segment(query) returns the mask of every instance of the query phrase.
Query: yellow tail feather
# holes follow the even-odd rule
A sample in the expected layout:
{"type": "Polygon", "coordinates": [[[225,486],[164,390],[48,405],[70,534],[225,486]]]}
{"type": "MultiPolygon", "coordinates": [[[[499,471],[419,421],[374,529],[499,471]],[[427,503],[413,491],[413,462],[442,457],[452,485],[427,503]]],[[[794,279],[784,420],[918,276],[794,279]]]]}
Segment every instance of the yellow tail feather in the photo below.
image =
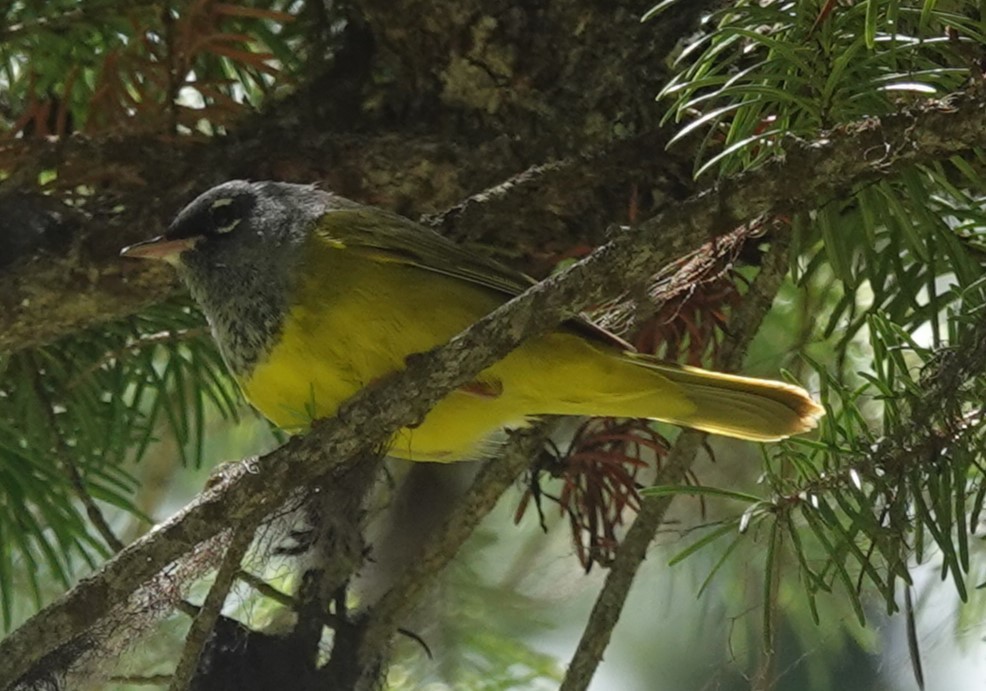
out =
{"type": "Polygon", "coordinates": [[[678,386],[686,399],[694,404],[694,412],[672,418],[662,415],[660,419],[676,424],[722,435],[757,441],[773,441],[814,429],[825,410],[812,400],[805,390],[797,386],[781,382],[737,376],[668,363],[642,354],[627,353],[626,357],[630,362],[655,372],[678,386]]]}

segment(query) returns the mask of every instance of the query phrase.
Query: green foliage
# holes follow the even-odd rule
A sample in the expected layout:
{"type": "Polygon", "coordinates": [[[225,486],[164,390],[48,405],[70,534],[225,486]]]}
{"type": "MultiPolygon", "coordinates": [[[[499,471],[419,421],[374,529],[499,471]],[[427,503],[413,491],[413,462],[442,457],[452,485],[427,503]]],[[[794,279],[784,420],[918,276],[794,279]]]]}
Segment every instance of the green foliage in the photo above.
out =
{"type": "MultiPolygon", "coordinates": [[[[708,20],[711,30],[686,48],[678,60],[681,70],[661,93],[673,101],[667,117],[690,121],[678,132],[677,139],[702,131],[696,174],[717,170],[720,175],[737,172],[782,154],[786,137],[815,137],[824,129],[897,110],[920,98],[960,88],[970,77],[970,46],[981,45],[986,32],[978,8],[885,0],[874,0],[855,5],[741,2],[713,13],[708,20]]],[[[909,329],[936,318],[943,306],[938,294],[938,278],[953,276],[959,286],[968,286],[980,276],[979,235],[986,226],[982,190],[986,188],[981,151],[943,163],[915,167],[895,179],[867,184],[809,214],[797,214],[792,220],[796,241],[792,250],[802,263],[802,280],[821,270],[830,271],[846,288],[825,328],[826,337],[837,329],[850,340],[865,323],[870,310],[879,310],[889,319],[909,329]],[[861,311],[856,292],[864,284],[872,293],[872,305],[861,311]]],[[[893,152],[873,151],[860,154],[879,160],[893,152]]]]}
{"type": "Polygon", "coordinates": [[[969,48],[983,44],[986,29],[976,7],[945,9],[932,0],[926,3],[874,0],[853,4],[798,2],[753,2],[742,0],[713,12],[706,21],[710,30],[685,48],[675,64],[680,70],[661,93],[673,101],[667,117],[689,122],[675,138],[705,131],[697,160],[699,174],[716,167],[722,175],[742,170],[779,153],[786,135],[815,137],[818,132],[845,123],[890,112],[929,94],[945,94],[961,87],[969,77],[969,48]]]}
{"type": "MultiPolygon", "coordinates": [[[[798,439],[769,448],[761,495],[707,487],[657,488],[653,492],[694,494],[748,502],[747,511],[713,528],[680,553],[679,560],[712,546],[718,555],[708,579],[720,572],[729,556],[749,554],[740,543],[757,536],[763,556],[764,649],[770,649],[779,575],[794,563],[812,621],[820,622],[819,596],[833,594],[850,605],[859,624],[866,622],[867,593],[877,592],[888,615],[900,610],[900,596],[910,585],[909,568],[933,558],[964,601],[969,595],[971,536],[983,507],[986,452],[979,415],[986,365],[976,365],[982,337],[982,241],[986,176],[982,151],[914,168],[897,178],[864,185],[810,213],[793,216],[795,275],[805,302],[800,308],[815,317],[798,336],[800,347],[820,340],[812,350],[821,359],[812,363],[828,413],[819,440],[798,439]]],[[[978,5],[871,0],[856,5],[741,1],[710,14],[706,32],[685,47],[677,61],[680,71],[661,93],[672,102],[667,117],[686,122],[675,140],[699,137],[695,174],[732,174],[781,155],[789,136],[816,138],[822,130],[892,112],[911,103],[960,88],[970,78],[971,48],[983,44],[984,22],[978,5]]],[[[783,616],[797,620],[799,604],[787,603],[783,616]]],[[[872,151],[860,153],[878,161],[894,152],[872,151]]],[[[651,12],[656,15],[675,3],[665,1],[651,12]]]]}
{"type": "Polygon", "coordinates": [[[986,388],[986,290],[982,281],[965,290],[952,290],[942,297],[951,308],[941,335],[947,346],[927,346],[899,325],[873,311],[867,321],[872,371],[860,373],[860,385],[842,383],[819,362],[812,365],[821,377],[821,397],[828,409],[819,439],[794,439],[766,449],[766,469],[759,494],[709,487],[655,487],[643,492],[652,495],[695,495],[745,504],[747,509],[711,526],[670,561],[674,564],[708,549],[715,559],[700,590],[704,591],[730,558],[744,553],[742,541],[757,541],[763,558],[764,645],[772,647],[770,622],[778,605],[775,591],[796,576],[804,595],[801,602],[787,601],[782,607],[784,618],[797,621],[804,602],[815,625],[831,614],[833,598],[850,606],[859,625],[867,624],[868,593],[877,593],[888,616],[902,610],[901,594],[912,585],[910,568],[930,561],[939,565],[942,579],[949,579],[962,601],[970,598],[970,580],[981,576],[973,568],[980,541],[971,539],[982,514],[986,489],[986,433],[980,411],[986,388]],[[778,587],[774,572],[789,576],[778,587]],[[878,403],[879,419],[873,419],[873,402],[878,403]],[[824,615],[818,598],[826,596],[824,615]]]}
{"type": "Polygon", "coordinates": [[[185,301],[156,306],[118,323],[105,324],[47,346],[22,351],[0,358],[0,546],[0,609],[5,627],[11,626],[15,581],[27,583],[37,606],[42,604],[41,584],[54,577],[67,589],[81,565],[92,568],[108,554],[108,542],[94,535],[95,527],[82,515],[88,501],[130,513],[137,512],[131,500],[137,484],[127,467],[140,460],[152,442],[162,435],[176,439],[183,463],[201,463],[206,411],[211,407],[229,419],[237,416],[239,396],[224,376],[224,367],[199,315],[185,301]]]}
{"type": "Polygon", "coordinates": [[[31,134],[66,134],[83,128],[89,132],[116,129],[213,133],[247,112],[244,103],[256,104],[300,66],[304,52],[299,45],[301,27],[294,28],[293,2],[278,0],[237,3],[178,0],[169,3],[110,0],[20,0],[0,7],[0,83],[6,88],[0,115],[12,132],[31,134]]]}

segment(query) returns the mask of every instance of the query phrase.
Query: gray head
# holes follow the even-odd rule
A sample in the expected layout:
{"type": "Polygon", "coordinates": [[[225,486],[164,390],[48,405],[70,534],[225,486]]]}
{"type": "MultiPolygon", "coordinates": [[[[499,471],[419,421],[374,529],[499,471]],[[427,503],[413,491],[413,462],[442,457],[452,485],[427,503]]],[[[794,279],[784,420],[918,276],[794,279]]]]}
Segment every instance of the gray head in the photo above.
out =
{"type": "Polygon", "coordinates": [[[215,187],[202,194],[182,210],[163,236],[123,249],[123,256],[162,259],[174,265],[211,324],[214,336],[227,363],[236,374],[247,373],[275,343],[288,307],[296,268],[303,255],[305,243],[318,219],[329,208],[333,195],[310,186],[273,182],[250,182],[235,180],[215,187]]]}

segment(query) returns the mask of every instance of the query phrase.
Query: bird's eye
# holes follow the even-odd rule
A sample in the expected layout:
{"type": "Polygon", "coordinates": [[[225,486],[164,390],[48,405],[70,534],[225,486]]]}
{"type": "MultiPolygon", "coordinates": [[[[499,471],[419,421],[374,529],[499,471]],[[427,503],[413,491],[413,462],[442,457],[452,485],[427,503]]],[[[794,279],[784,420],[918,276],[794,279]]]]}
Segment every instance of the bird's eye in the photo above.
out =
{"type": "Polygon", "coordinates": [[[242,220],[241,216],[233,198],[226,197],[219,199],[212,203],[210,210],[211,219],[214,233],[219,234],[227,234],[236,228],[242,220]]]}

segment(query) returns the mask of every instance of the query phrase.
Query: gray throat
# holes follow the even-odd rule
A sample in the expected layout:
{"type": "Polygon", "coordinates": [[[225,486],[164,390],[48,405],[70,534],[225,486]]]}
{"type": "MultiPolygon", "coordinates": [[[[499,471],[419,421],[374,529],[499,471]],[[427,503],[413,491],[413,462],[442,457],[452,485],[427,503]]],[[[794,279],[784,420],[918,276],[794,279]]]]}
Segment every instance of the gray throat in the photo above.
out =
{"type": "Polygon", "coordinates": [[[289,305],[290,286],[282,276],[278,276],[267,267],[249,265],[235,268],[218,264],[205,270],[194,265],[185,267],[182,273],[192,295],[204,312],[223,357],[232,372],[237,375],[247,375],[261,361],[277,342],[289,305]]]}

